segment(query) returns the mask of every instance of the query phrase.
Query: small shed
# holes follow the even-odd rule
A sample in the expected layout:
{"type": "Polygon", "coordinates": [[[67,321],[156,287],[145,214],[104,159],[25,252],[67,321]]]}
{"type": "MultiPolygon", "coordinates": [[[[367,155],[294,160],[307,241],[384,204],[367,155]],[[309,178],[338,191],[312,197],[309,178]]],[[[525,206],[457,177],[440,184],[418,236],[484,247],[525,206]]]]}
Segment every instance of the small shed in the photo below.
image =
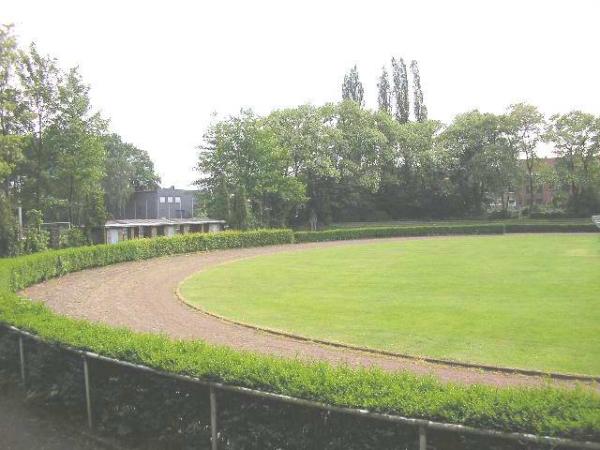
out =
{"type": "Polygon", "coordinates": [[[140,238],[150,238],[160,236],[174,236],[178,234],[197,233],[211,233],[223,231],[225,227],[225,221],[212,219],[133,219],[113,220],[107,221],[104,227],[105,243],[112,244],[126,240],[140,238]]]}

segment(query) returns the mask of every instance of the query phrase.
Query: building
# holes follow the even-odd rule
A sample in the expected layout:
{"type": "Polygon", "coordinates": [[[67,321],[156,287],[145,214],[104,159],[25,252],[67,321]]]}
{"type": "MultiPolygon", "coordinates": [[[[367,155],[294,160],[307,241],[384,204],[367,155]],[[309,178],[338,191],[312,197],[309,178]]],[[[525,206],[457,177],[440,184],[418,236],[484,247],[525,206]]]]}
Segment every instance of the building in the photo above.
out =
{"type": "Polygon", "coordinates": [[[196,197],[198,191],[194,190],[177,189],[173,186],[169,188],[159,188],[155,190],[134,192],[125,208],[122,219],[188,219],[194,217],[196,197]]]}
{"type": "Polygon", "coordinates": [[[104,228],[104,242],[110,244],[132,239],[143,238],[150,238],[160,236],[174,236],[178,234],[195,233],[205,232],[206,233],[211,233],[223,231],[225,224],[225,220],[201,219],[188,218],[190,219],[127,219],[107,221],[104,228]]]}

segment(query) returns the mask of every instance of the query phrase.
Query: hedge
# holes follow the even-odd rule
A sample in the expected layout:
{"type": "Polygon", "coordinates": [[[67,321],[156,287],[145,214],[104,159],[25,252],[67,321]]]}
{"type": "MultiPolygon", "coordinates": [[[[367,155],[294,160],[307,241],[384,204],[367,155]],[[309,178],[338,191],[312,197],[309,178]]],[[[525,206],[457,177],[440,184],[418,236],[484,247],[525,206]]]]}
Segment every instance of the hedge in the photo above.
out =
{"type": "Polygon", "coordinates": [[[478,224],[474,225],[456,225],[434,226],[394,227],[377,227],[336,229],[313,232],[296,232],[294,235],[296,242],[314,242],[340,240],[360,239],[367,238],[402,237],[419,236],[454,235],[489,234],[503,234],[505,231],[503,224],[478,224]]]}
{"type": "Polygon", "coordinates": [[[342,240],[374,238],[424,236],[451,235],[473,235],[514,233],[561,232],[599,232],[598,228],[593,223],[585,224],[560,224],[548,223],[526,224],[510,224],[493,223],[489,224],[468,224],[454,225],[412,226],[371,227],[357,228],[340,228],[314,232],[306,231],[294,232],[295,242],[316,242],[342,240]]]}
{"type": "MultiPolygon", "coordinates": [[[[375,369],[355,369],[274,357],[236,350],[199,341],[175,341],[163,336],[139,333],[73,319],[56,314],[42,304],[20,298],[14,291],[39,281],[80,269],[120,262],[194,251],[288,243],[293,241],[292,232],[285,230],[263,230],[250,232],[228,232],[212,235],[195,235],[130,241],[113,245],[66,249],[0,261],[0,321],[34,332],[48,342],[59,343],[163,370],[322,402],[333,405],[351,407],[459,424],[588,440],[600,440],[600,394],[587,388],[567,389],[549,386],[500,388],[442,383],[433,378],[404,373],[390,373],[375,369]]],[[[422,230],[420,226],[411,230],[420,235],[439,233],[463,234],[469,231],[480,233],[498,233],[502,229],[492,226],[450,227],[422,230]]]]}
{"type": "Polygon", "coordinates": [[[556,223],[522,224],[515,223],[511,224],[505,224],[506,233],[529,233],[552,232],[563,232],[567,233],[576,232],[598,232],[600,231],[596,225],[592,223],[581,224],[571,223],[573,224],[565,223],[556,223]]]}
{"type": "Polygon", "coordinates": [[[15,291],[35,283],[71,272],[93,267],[104,266],[121,262],[139,260],[170,255],[222,249],[253,247],[281,244],[289,244],[293,242],[292,230],[274,229],[242,232],[228,231],[214,234],[198,233],[180,235],[173,237],[160,237],[152,239],[140,239],[124,241],[118,244],[70,248],[61,250],[42,252],[17,258],[0,260],[0,286],[9,286],[15,291]]]}

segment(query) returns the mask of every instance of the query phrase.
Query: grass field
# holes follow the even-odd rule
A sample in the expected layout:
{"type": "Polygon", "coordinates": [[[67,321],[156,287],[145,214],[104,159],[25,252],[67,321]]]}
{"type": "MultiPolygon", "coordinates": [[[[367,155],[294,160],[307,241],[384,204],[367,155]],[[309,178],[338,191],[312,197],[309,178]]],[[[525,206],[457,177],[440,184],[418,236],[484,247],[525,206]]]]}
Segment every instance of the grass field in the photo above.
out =
{"type": "Polygon", "coordinates": [[[600,236],[566,234],[438,238],[423,240],[385,241],[277,254],[225,264],[198,274],[183,283],[180,291],[190,303],[235,320],[312,337],[404,353],[488,364],[562,372],[600,375],[600,236]]]}

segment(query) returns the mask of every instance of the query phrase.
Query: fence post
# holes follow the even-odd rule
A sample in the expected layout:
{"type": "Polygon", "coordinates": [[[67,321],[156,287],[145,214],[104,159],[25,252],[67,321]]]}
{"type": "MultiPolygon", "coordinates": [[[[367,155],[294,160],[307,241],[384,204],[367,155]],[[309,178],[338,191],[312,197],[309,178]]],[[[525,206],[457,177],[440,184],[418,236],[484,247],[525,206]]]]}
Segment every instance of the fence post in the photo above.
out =
{"type": "Polygon", "coordinates": [[[19,348],[20,370],[21,380],[24,388],[25,386],[26,388],[26,370],[25,365],[24,344],[22,335],[19,335],[19,342],[18,340],[19,348]]]}
{"type": "Polygon", "coordinates": [[[89,370],[87,357],[83,355],[84,382],[85,384],[86,407],[87,411],[87,415],[88,426],[91,430],[93,426],[92,417],[91,398],[90,391],[89,370]]]}
{"type": "Polygon", "coordinates": [[[420,425],[419,428],[419,450],[426,450],[427,446],[427,440],[426,429],[424,425],[420,425]]]}
{"type": "Polygon", "coordinates": [[[211,384],[209,388],[210,406],[210,410],[211,432],[211,450],[217,450],[217,406],[216,393],[214,388],[211,384]]]}

